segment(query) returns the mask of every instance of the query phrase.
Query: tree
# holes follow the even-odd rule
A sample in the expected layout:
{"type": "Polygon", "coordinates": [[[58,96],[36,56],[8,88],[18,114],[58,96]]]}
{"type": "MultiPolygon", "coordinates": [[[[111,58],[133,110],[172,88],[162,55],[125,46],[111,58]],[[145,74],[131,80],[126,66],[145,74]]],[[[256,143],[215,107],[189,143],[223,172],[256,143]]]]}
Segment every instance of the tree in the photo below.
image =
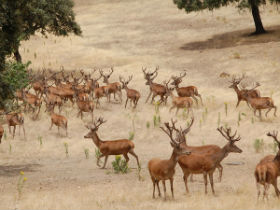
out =
{"type": "MultiPolygon", "coordinates": [[[[259,6],[263,4],[263,5],[266,4],[266,0],[206,0],[202,1],[198,0],[173,0],[179,9],[183,9],[184,8],[187,13],[189,13],[193,11],[198,11],[202,10],[207,9],[211,11],[219,8],[222,6],[226,6],[230,4],[231,3],[237,3],[237,7],[240,9],[244,9],[246,8],[250,9],[254,20],[256,32],[255,30],[254,34],[261,34],[266,32],[263,26],[260,15],[259,10],[259,6]]],[[[269,0],[270,3],[275,4],[279,3],[280,1],[280,0],[269,0]]]]}
{"type": "Polygon", "coordinates": [[[30,36],[35,34],[35,32],[39,32],[43,35],[47,37],[47,33],[51,33],[57,36],[66,36],[73,32],[76,35],[81,35],[82,32],[79,25],[75,20],[75,16],[73,9],[74,4],[72,0],[1,0],[0,3],[0,71],[5,69],[5,57],[13,54],[17,62],[21,62],[21,56],[19,52],[20,42],[24,40],[28,40],[30,36]]]}

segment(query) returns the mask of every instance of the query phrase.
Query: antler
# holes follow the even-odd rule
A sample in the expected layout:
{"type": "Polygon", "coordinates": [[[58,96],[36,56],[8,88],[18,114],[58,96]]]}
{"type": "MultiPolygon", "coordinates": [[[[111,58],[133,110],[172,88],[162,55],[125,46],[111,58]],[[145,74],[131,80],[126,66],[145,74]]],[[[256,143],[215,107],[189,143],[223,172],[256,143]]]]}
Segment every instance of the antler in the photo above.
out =
{"type": "Polygon", "coordinates": [[[233,135],[229,135],[231,134],[231,128],[226,128],[226,129],[221,126],[222,127],[216,129],[221,133],[223,137],[227,139],[227,140],[232,142],[239,141],[241,139],[240,134],[236,139],[235,137],[237,133],[237,129],[233,135]]]}
{"type": "Polygon", "coordinates": [[[121,76],[119,76],[119,79],[121,83],[124,83],[123,77],[121,76]]]}
{"type": "Polygon", "coordinates": [[[278,145],[279,150],[280,148],[280,143],[278,139],[277,140],[278,131],[273,131],[273,133],[269,132],[268,134],[267,132],[267,136],[269,136],[273,138],[276,142],[278,145]]]}
{"type": "Polygon", "coordinates": [[[185,135],[189,132],[192,126],[194,121],[194,117],[192,117],[191,120],[191,122],[189,126],[185,129],[180,132],[184,135],[185,135]]]}
{"type": "Polygon", "coordinates": [[[249,89],[251,90],[254,90],[255,89],[261,85],[259,82],[256,82],[253,87],[254,88],[249,89]]]}
{"type": "Polygon", "coordinates": [[[103,121],[105,120],[101,117],[98,118],[98,119],[93,122],[94,127],[90,127],[90,129],[100,128],[99,127],[100,125],[106,122],[107,121],[103,121]]]}
{"type": "Polygon", "coordinates": [[[113,67],[111,67],[111,74],[110,72],[108,76],[111,76],[114,71],[113,67]]]}
{"type": "Polygon", "coordinates": [[[127,82],[129,83],[132,79],[133,77],[133,75],[130,75],[127,82]]]}
{"type": "Polygon", "coordinates": [[[166,128],[166,130],[164,127],[160,127],[169,137],[174,144],[177,144],[182,142],[183,141],[176,142],[173,138],[173,130],[177,131],[175,132],[179,132],[179,131],[175,126],[175,125],[177,121],[174,121],[172,118],[171,121],[172,125],[170,128],[169,122],[165,122],[164,124],[166,128]]]}

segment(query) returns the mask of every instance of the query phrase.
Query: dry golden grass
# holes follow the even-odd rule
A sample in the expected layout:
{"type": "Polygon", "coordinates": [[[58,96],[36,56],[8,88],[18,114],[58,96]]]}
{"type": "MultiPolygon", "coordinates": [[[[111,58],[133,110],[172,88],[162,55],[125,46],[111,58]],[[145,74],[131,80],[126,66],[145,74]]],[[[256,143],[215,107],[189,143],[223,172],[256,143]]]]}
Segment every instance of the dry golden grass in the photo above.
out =
{"type": "MultiPolygon", "coordinates": [[[[76,119],[77,107],[72,108],[70,104],[64,106],[63,114],[69,119],[69,138],[58,135],[55,127],[49,132],[50,117],[42,110],[38,121],[32,121],[30,116],[26,114],[27,141],[17,134],[14,140],[8,135],[0,146],[0,209],[28,209],[153,209],[278,209],[280,204],[271,189],[269,202],[256,201],[256,188],[253,174],[255,166],[262,156],[273,153],[269,146],[273,141],[264,135],[268,131],[279,128],[280,122],[279,117],[273,118],[271,113],[262,123],[256,118],[251,123],[252,112],[243,101],[235,110],[236,96],[233,90],[228,88],[227,78],[219,78],[220,73],[240,74],[245,72],[249,77],[248,81],[256,80],[262,84],[260,91],[263,96],[270,96],[273,90],[273,98],[276,105],[280,105],[280,93],[277,88],[280,74],[279,56],[280,52],[278,19],[280,14],[263,11],[262,16],[265,27],[274,31],[263,36],[253,37],[245,36],[253,30],[252,16],[248,13],[238,14],[234,7],[223,8],[212,13],[190,14],[177,10],[172,1],[152,0],[134,1],[130,0],[108,1],[77,0],[76,10],[77,18],[83,29],[83,37],[73,37],[63,38],[51,36],[45,40],[38,35],[23,44],[20,50],[25,61],[31,60],[34,70],[43,67],[58,69],[62,65],[68,70],[83,68],[87,72],[94,67],[107,68],[114,65],[115,71],[111,80],[116,81],[120,75],[127,76],[133,73],[133,79],[128,86],[140,90],[142,97],[136,110],[124,109],[124,104],[108,104],[104,98],[101,102],[103,107],[94,111],[95,117],[103,116],[107,121],[98,131],[102,139],[127,138],[132,130],[131,116],[135,115],[135,151],[141,160],[143,181],[138,181],[135,159],[131,158],[129,164],[132,168],[129,174],[119,175],[113,173],[111,163],[113,157],[109,158],[106,171],[96,167],[95,148],[92,141],[82,138],[88,132],[84,125],[90,121],[90,116],[86,116],[84,120],[76,119]],[[147,161],[153,157],[170,158],[171,150],[167,136],[158,128],[153,128],[154,106],[144,103],[148,93],[148,86],[144,85],[142,66],[152,69],[160,65],[159,75],[156,81],[161,82],[173,74],[179,74],[181,70],[187,69],[187,77],[183,80],[183,85],[196,85],[204,100],[205,107],[194,108],[195,123],[187,138],[189,145],[214,144],[223,146],[226,142],[216,130],[219,111],[221,116],[221,125],[229,125],[238,130],[243,139],[238,144],[244,151],[240,154],[231,154],[223,161],[224,171],[222,183],[215,182],[216,196],[204,195],[204,186],[202,176],[195,176],[195,182],[189,184],[191,194],[186,196],[181,170],[178,166],[175,177],[175,200],[152,199],[152,184],[147,169],[147,161]],[[20,201],[16,201],[17,195],[16,185],[20,171],[24,171],[27,178],[20,201]],[[255,138],[263,138],[266,146],[264,152],[256,154],[253,146],[255,138]],[[65,156],[64,141],[69,144],[69,158],[65,156]],[[238,128],[237,123],[239,112],[247,114],[242,119],[238,128]],[[85,159],[84,148],[89,148],[90,158],[85,159]],[[225,116],[224,102],[228,102],[228,117],[225,116]],[[242,55],[240,59],[235,59],[231,56],[236,52],[242,55]],[[235,166],[225,164],[233,162],[243,163],[235,166]],[[151,126],[148,130],[145,125],[149,120],[151,126]],[[42,147],[37,139],[42,136],[42,147]],[[207,117],[204,113],[206,107],[208,112],[207,117]]],[[[160,107],[161,122],[169,120],[175,114],[167,112],[170,106],[170,100],[167,106],[160,107]]],[[[182,126],[188,121],[182,117],[181,111],[177,117],[182,126]]],[[[170,188],[168,183],[167,192],[170,197],[170,188]]],[[[7,125],[3,125],[7,133],[7,125]]]]}

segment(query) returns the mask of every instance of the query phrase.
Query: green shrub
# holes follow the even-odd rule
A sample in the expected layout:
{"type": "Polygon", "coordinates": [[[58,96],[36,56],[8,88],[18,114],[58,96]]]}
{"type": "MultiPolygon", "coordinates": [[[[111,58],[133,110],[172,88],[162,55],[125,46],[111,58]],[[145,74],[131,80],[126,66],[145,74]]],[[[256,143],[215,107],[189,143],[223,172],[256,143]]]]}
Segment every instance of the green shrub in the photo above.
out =
{"type": "Polygon", "coordinates": [[[120,173],[125,174],[123,173],[128,173],[129,169],[127,163],[124,159],[122,159],[120,155],[117,155],[116,154],[115,159],[112,163],[113,168],[115,173],[120,173]]]}
{"type": "Polygon", "coordinates": [[[89,149],[88,148],[84,148],[84,151],[86,159],[89,159],[89,149]]]}
{"type": "Polygon", "coordinates": [[[263,139],[255,139],[254,144],[255,152],[258,153],[264,150],[264,143],[263,139]]]}
{"type": "Polygon", "coordinates": [[[134,138],[135,133],[133,132],[129,132],[129,138],[127,139],[131,140],[135,139],[134,138]]]}

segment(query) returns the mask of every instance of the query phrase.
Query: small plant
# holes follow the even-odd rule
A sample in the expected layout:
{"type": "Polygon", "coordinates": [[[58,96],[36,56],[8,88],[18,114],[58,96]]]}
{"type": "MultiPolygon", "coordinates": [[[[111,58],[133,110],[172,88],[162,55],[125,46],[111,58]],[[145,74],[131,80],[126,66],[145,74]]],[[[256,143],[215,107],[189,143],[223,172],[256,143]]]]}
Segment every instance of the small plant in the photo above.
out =
{"type": "Polygon", "coordinates": [[[254,144],[255,152],[258,153],[262,151],[263,151],[264,147],[264,143],[263,139],[255,139],[254,144]]]}
{"type": "Polygon", "coordinates": [[[208,111],[207,107],[205,107],[205,111],[206,117],[208,115],[208,111]]]}
{"type": "Polygon", "coordinates": [[[40,146],[41,148],[43,144],[42,137],[43,136],[38,136],[38,140],[40,144],[40,146]]]}
{"type": "Polygon", "coordinates": [[[34,59],[38,58],[37,57],[36,51],[34,54],[34,59]]]}
{"type": "Polygon", "coordinates": [[[96,148],[95,151],[95,156],[97,160],[102,154],[99,149],[100,148],[96,148]]]}
{"type": "Polygon", "coordinates": [[[233,55],[233,58],[236,59],[240,59],[241,57],[239,53],[237,52],[236,51],[233,55]]]}
{"type": "Polygon", "coordinates": [[[135,132],[131,132],[133,131],[129,132],[129,138],[127,139],[132,140],[134,139],[135,132]]]}
{"type": "Polygon", "coordinates": [[[4,134],[4,140],[7,140],[7,134],[5,130],[3,136],[4,134]]]}
{"type": "Polygon", "coordinates": [[[149,129],[150,127],[150,122],[148,120],[146,123],[146,128],[149,129]]]}
{"type": "Polygon", "coordinates": [[[122,159],[120,155],[116,155],[115,158],[115,159],[112,163],[113,168],[115,173],[120,173],[125,174],[123,173],[128,173],[129,169],[126,161],[122,159]]]}
{"type": "Polygon", "coordinates": [[[86,159],[89,159],[89,149],[88,148],[84,148],[84,151],[86,159]]]}
{"type": "Polygon", "coordinates": [[[241,113],[239,111],[238,116],[237,125],[240,126],[241,117],[241,113]]]}
{"type": "Polygon", "coordinates": [[[157,125],[157,117],[158,116],[154,115],[153,118],[154,127],[158,126],[157,125]]]}
{"type": "Polygon", "coordinates": [[[159,114],[159,108],[160,102],[158,101],[156,102],[154,102],[155,112],[157,114],[159,114]]]}
{"type": "Polygon", "coordinates": [[[25,178],[24,176],[24,172],[22,171],[20,171],[20,175],[17,183],[18,199],[20,199],[22,195],[22,191],[24,186],[24,184],[27,180],[26,176],[25,178]]]}
{"type": "Polygon", "coordinates": [[[200,119],[199,123],[199,127],[201,130],[202,124],[202,119],[200,119]]]}
{"type": "Polygon", "coordinates": [[[221,121],[221,115],[219,111],[218,116],[218,121],[217,122],[219,128],[221,121]]]}
{"type": "Polygon", "coordinates": [[[227,117],[228,111],[228,103],[226,102],[224,103],[225,107],[225,113],[227,117]]]}
{"type": "Polygon", "coordinates": [[[69,157],[68,143],[66,142],[64,142],[65,153],[67,158],[69,157]]]}
{"type": "Polygon", "coordinates": [[[9,144],[9,154],[13,153],[12,152],[12,146],[10,142],[9,144]]]}

